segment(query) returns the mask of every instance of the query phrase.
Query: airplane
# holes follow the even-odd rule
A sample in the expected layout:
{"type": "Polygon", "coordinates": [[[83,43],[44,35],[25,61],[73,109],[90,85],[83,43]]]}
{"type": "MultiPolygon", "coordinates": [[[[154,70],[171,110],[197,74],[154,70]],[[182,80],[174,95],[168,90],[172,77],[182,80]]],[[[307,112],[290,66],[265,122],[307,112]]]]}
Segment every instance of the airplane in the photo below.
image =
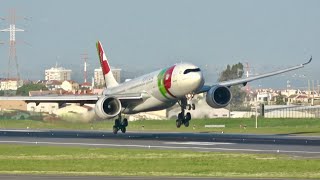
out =
{"type": "Polygon", "coordinates": [[[105,81],[105,87],[101,95],[93,95],[79,96],[75,95],[59,96],[45,96],[15,97],[2,97],[0,100],[22,100],[27,103],[34,102],[38,105],[43,102],[58,102],[60,106],[66,103],[79,103],[80,105],[89,104],[95,104],[94,112],[99,117],[103,119],[111,119],[117,117],[114,122],[113,133],[117,134],[120,129],[122,133],[125,133],[128,122],[127,118],[122,118],[122,114],[133,114],[141,112],[145,112],[165,109],[171,107],[177,103],[181,106],[181,112],[177,115],[176,126],[178,129],[183,125],[189,127],[189,121],[192,119],[190,111],[186,113],[186,110],[194,110],[196,105],[191,102],[194,95],[201,93],[206,93],[206,103],[213,108],[222,108],[227,106],[233,97],[229,87],[236,85],[245,85],[251,81],[276,75],[302,68],[312,61],[312,55],[308,62],[283,69],[255,76],[230,80],[210,85],[205,85],[204,77],[200,68],[193,64],[189,63],[183,63],[175,64],[171,66],[142,76],[120,84],[116,81],[112,73],[106,54],[100,41],[97,41],[96,46],[105,81]]]}

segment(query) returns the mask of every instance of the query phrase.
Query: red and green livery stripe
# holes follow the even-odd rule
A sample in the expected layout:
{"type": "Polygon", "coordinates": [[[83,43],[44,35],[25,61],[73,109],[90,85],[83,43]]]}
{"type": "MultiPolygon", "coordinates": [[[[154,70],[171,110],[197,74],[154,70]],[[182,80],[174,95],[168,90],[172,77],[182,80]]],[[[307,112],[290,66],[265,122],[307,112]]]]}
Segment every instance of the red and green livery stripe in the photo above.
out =
{"type": "Polygon", "coordinates": [[[102,69],[104,75],[108,74],[110,71],[110,67],[107,61],[107,59],[104,52],[103,48],[100,42],[98,41],[96,44],[97,49],[100,61],[100,62],[102,69]]]}
{"type": "Polygon", "coordinates": [[[158,87],[160,92],[165,98],[169,99],[169,95],[174,98],[177,98],[168,90],[171,88],[172,76],[173,71],[175,67],[176,66],[174,66],[161,70],[159,74],[158,75],[158,87]]]}

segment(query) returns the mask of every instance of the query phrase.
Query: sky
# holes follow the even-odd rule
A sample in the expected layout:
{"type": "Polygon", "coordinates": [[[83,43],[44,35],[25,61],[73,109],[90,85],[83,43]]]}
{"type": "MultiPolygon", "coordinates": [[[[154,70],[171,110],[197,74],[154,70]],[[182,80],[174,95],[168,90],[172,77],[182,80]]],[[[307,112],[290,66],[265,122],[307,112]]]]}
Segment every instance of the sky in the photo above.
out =
{"type": "MultiPolygon", "coordinates": [[[[99,65],[95,44],[98,39],[102,42],[111,65],[136,75],[163,68],[179,62],[189,62],[197,65],[204,71],[207,83],[215,83],[218,75],[228,64],[235,64],[239,62],[249,64],[250,74],[257,74],[303,63],[313,56],[313,61],[311,65],[297,71],[269,79],[256,81],[253,86],[267,87],[277,86],[284,89],[289,79],[293,87],[307,86],[307,80],[320,80],[320,62],[319,58],[320,48],[320,1],[314,0],[305,1],[301,0],[263,0],[259,1],[253,0],[160,0],[86,0],[56,0],[52,1],[44,0],[0,0],[0,17],[8,18],[10,9],[15,9],[17,16],[16,27],[26,30],[16,34],[17,44],[16,48],[21,78],[35,80],[44,78],[44,70],[57,64],[73,70],[72,78],[81,81],[82,77],[83,61],[80,54],[88,53],[88,71],[93,72],[99,65]]],[[[5,77],[8,68],[9,42],[9,33],[1,32],[0,37],[0,42],[5,42],[0,47],[0,76],[5,77]]],[[[9,21],[0,19],[0,29],[9,28],[9,21]]]]}

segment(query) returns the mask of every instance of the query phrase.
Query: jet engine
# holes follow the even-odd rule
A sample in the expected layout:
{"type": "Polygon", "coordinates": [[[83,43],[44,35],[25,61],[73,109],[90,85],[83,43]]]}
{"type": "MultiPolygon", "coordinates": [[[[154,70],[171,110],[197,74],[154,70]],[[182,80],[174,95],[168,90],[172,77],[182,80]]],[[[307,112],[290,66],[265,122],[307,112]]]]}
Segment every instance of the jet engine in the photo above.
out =
{"type": "Polygon", "coordinates": [[[230,103],[232,96],[231,92],[229,88],[224,86],[214,86],[207,92],[206,99],[207,104],[213,108],[221,108],[225,107],[230,103]]]}
{"type": "Polygon", "coordinates": [[[121,104],[120,100],[114,97],[101,97],[97,102],[95,106],[95,112],[97,116],[103,119],[108,119],[112,118],[116,116],[120,113],[121,109],[121,104]]]}

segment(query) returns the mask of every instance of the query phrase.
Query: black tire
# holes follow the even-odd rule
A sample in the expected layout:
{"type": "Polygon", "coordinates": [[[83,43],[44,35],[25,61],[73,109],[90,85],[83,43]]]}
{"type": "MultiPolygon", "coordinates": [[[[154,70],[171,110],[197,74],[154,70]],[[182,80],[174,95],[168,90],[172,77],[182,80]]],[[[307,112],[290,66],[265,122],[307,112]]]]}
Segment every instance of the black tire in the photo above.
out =
{"type": "Polygon", "coordinates": [[[126,133],[126,127],[122,127],[121,130],[122,133],[126,133]]]}
{"type": "Polygon", "coordinates": [[[178,120],[182,120],[184,118],[182,113],[179,113],[178,116],[178,120]]]}
{"type": "Polygon", "coordinates": [[[127,127],[128,125],[128,121],[125,117],[123,120],[123,126],[127,127]]]}
{"type": "Polygon", "coordinates": [[[182,124],[182,120],[178,119],[176,121],[176,127],[179,128],[180,128],[182,124]]]}
{"type": "Polygon", "coordinates": [[[186,113],[185,119],[188,121],[192,120],[191,119],[191,115],[189,111],[188,113],[186,113]]]}
{"type": "Polygon", "coordinates": [[[192,109],[195,110],[195,104],[192,104],[192,109]]]}
{"type": "Polygon", "coordinates": [[[115,126],[113,126],[113,134],[117,134],[119,129],[115,126]]]}
{"type": "Polygon", "coordinates": [[[192,108],[190,104],[187,105],[189,111],[190,109],[191,111],[191,107],[192,108]]]}
{"type": "Polygon", "coordinates": [[[189,127],[189,121],[185,121],[184,124],[185,127],[189,127]]]}
{"type": "Polygon", "coordinates": [[[118,127],[119,127],[121,123],[120,120],[121,119],[116,119],[115,122],[115,126],[118,127]]]}

